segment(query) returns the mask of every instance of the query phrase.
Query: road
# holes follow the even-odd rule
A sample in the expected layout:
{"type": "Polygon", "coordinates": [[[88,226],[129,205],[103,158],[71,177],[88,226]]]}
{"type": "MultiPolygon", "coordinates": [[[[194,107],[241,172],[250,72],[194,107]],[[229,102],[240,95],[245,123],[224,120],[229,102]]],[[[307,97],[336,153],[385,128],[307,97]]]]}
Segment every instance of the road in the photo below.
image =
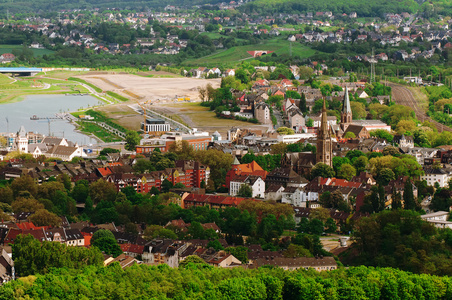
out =
{"type": "Polygon", "coordinates": [[[423,108],[419,106],[418,101],[414,97],[411,91],[407,88],[403,86],[392,83],[387,83],[392,89],[392,99],[398,104],[404,105],[413,108],[414,112],[415,112],[416,116],[421,122],[428,121],[434,124],[439,132],[446,131],[452,132],[452,128],[446,126],[434,120],[427,116],[423,108]]]}

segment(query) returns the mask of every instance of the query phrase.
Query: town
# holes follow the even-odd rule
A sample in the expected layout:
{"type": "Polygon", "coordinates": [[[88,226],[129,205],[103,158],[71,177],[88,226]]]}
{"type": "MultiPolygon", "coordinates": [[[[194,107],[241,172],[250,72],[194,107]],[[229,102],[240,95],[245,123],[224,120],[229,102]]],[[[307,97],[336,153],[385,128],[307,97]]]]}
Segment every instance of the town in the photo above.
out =
{"type": "Polygon", "coordinates": [[[452,240],[452,88],[449,57],[452,46],[451,20],[446,7],[437,8],[437,3],[419,4],[419,9],[396,2],[390,9],[378,1],[366,7],[351,2],[347,9],[288,1],[284,4],[259,0],[186,5],[175,1],[156,8],[104,7],[69,8],[30,14],[17,12],[12,5],[0,19],[0,35],[6,40],[0,49],[0,102],[3,106],[0,123],[0,298],[130,298],[294,299],[344,297],[372,297],[446,298],[450,291],[452,240]]]}

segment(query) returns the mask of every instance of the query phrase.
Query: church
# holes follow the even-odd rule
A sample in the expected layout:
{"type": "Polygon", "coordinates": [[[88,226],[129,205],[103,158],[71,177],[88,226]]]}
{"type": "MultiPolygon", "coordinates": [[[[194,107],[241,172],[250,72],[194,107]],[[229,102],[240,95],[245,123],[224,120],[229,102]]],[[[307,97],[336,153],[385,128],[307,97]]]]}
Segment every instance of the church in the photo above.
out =
{"type": "Polygon", "coordinates": [[[316,153],[315,155],[310,152],[287,153],[282,157],[281,166],[284,167],[290,167],[299,174],[304,176],[308,176],[315,164],[320,162],[332,167],[333,157],[333,139],[337,136],[342,136],[349,130],[354,128],[352,121],[352,112],[349,97],[348,87],[347,89],[346,87],[341,115],[341,122],[337,129],[328,125],[326,103],[324,98],[324,100],[321,117],[321,122],[317,136],[316,147],[316,153]]]}

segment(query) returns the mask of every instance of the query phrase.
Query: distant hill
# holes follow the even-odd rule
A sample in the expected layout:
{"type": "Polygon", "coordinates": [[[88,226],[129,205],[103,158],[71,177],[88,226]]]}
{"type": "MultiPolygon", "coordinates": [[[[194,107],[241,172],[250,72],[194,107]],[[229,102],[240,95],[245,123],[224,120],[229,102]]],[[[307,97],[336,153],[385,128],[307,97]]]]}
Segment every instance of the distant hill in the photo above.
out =
{"type": "Polygon", "coordinates": [[[321,12],[330,11],[335,14],[356,12],[359,16],[371,17],[374,16],[382,16],[386,13],[397,13],[406,12],[411,13],[416,12],[419,6],[415,0],[375,0],[371,1],[351,0],[318,0],[314,1],[310,0],[255,0],[240,7],[241,10],[248,13],[259,12],[267,14],[282,13],[292,13],[321,12]]]}
{"type": "Polygon", "coordinates": [[[221,2],[220,0],[167,0],[163,1],[159,0],[76,0],[72,1],[68,0],[21,0],[13,2],[9,0],[0,0],[0,10],[4,15],[7,9],[12,13],[41,12],[47,12],[56,11],[64,9],[89,9],[98,8],[102,10],[109,8],[127,9],[141,11],[146,11],[149,9],[166,7],[167,5],[184,6],[190,7],[194,5],[200,5],[208,3],[212,3],[213,4],[221,2]]]}

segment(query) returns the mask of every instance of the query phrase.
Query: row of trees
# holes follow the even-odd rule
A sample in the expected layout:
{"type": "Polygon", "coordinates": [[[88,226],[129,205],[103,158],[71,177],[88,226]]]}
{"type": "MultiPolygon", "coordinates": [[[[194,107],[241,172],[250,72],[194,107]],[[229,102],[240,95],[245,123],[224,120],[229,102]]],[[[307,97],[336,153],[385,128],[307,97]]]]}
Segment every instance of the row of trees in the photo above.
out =
{"type": "Polygon", "coordinates": [[[388,268],[355,267],[320,273],[312,270],[285,271],[281,269],[265,267],[257,269],[229,268],[215,268],[207,265],[195,257],[188,257],[178,269],[172,269],[165,265],[156,266],[135,265],[124,270],[116,263],[106,267],[91,266],[81,270],[67,269],[55,269],[47,274],[27,277],[3,285],[0,289],[0,299],[17,299],[22,296],[37,299],[89,299],[93,298],[120,299],[156,298],[167,299],[171,298],[184,299],[202,298],[219,299],[323,299],[443,299],[452,293],[452,282],[449,276],[441,277],[429,275],[419,275],[388,268]]]}

